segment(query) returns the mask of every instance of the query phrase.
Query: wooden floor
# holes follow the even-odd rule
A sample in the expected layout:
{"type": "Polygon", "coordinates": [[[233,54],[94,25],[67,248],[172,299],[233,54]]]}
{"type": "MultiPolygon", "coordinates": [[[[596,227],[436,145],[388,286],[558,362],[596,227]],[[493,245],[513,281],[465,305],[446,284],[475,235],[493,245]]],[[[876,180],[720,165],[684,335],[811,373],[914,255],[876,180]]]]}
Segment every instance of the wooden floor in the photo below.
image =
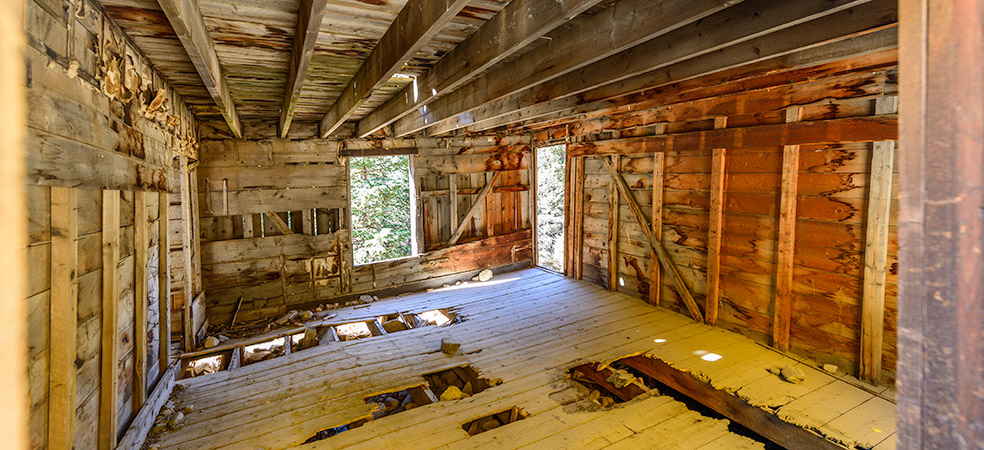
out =
{"type": "Polygon", "coordinates": [[[895,404],[835,377],[806,366],[733,333],[695,323],[684,316],[645,304],[640,300],[535,268],[497,276],[487,283],[473,283],[378,301],[367,307],[341,309],[338,318],[362,318],[390,313],[456,307],[465,322],[450,327],[426,327],[393,334],[321,346],[229,371],[181,381],[174,401],[193,406],[185,425],[162,436],[161,448],[196,449],[219,448],[275,449],[296,447],[315,449],[360,448],[655,448],[708,449],[763,448],[762,444],[728,431],[728,421],[705,417],[667,396],[643,396],[606,411],[587,411],[588,403],[564,376],[568,368],[587,362],[610,361],[633,354],[648,353],[761,407],[773,409],[783,420],[808,426],[852,447],[894,448],[895,404]],[[503,383],[463,400],[443,401],[368,422],[363,426],[311,444],[301,444],[320,430],[345,424],[372,414],[365,397],[422,384],[422,374],[470,363],[484,378],[501,378],[503,383]],[[471,437],[461,428],[463,423],[516,406],[531,414],[529,418],[471,437]],[[766,369],[796,364],[808,374],[803,384],[786,384],[766,369]],[[443,336],[463,344],[454,358],[438,351],[443,336]],[[699,358],[703,350],[724,356],[712,363],[699,358]]]}

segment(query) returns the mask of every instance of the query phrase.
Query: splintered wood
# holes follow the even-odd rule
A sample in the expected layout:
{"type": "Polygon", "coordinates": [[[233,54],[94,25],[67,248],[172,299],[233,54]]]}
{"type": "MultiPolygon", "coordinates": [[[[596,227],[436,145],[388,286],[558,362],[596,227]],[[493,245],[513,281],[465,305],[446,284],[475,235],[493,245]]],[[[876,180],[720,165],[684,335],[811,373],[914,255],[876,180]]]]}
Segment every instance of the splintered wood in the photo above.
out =
{"type": "MultiPolygon", "coordinates": [[[[307,444],[306,449],[404,447],[408,435],[425,435],[429,438],[412,442],[418,448],[475,448],[494,445],[498,447],[579,448],[604,443],[626,448],[652,447],[662,442],[682,448],[764,448],[764,444],[728,431],[729,420],[709,418],[670,398],[658,395],[641,396],[606,410],[565,377],[566,369],[583,364],[618,360],[630,355],[650,355],[672,366],[675,373],[710,385],[712,390],[778,420],[807,426],[848,445],[888,443],[894,432],[894,405],[879,396],[863,391],[831,375],[808,367],[733,333],[694,322],[687,317],[646,304],[628,296],[542,270],[532,269],[496,275],[497,282],[443,289],[372,302],[366,308],[338,310],[341,323],[367,314],[381,316],[396,310],[427,310],[430,304],[452,304],[466,320],[453,327],[425,327],[409,332],[319,346],[258,364],[181,381],[176,401],[195,405],[184,425],[161,435],[161,448],[190,449],[231,448],[292,448],[321,432],[332,437],[307,444]],[[380,404],[365,399],[422,385],[421,375],[434,394],[449,399],[370,421],[365,425],[339,432],[338,428],[372,417],[380,404]],[[769,373],[768,368],[799,365],[807,380],[793,385],[769,373]],[[444,338],[464,345],[450,358],[434,346],[444,338]],[[524,420],[504,421],[498,414],[516,408],[529,415],[524,420]],[[828,406],[816,399],[836,387],[841,399],[828,406]],[[471,430],[473,422],[495,414],[498,427],[491,420],[471,430]],[[752,405],[766,405],[779,411],[779,418],[752,405]]],[[[625,379],[608,375],[602,380],[625,387],[625,379]]],[[[393,397],[394,411],[406,400],[393,397]]]]}

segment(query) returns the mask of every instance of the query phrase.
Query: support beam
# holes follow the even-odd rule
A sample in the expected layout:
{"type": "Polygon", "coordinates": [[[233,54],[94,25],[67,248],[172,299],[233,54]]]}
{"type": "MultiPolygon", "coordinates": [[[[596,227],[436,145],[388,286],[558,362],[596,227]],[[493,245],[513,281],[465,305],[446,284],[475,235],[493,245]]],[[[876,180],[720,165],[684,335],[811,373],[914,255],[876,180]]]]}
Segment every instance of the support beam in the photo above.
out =
{"type": "MultiPolygon", "coordinates": [[[[608,220],[608,288],[611,291],[617,291],[619,278],[618,273],[618,244],[619,222],[619,210],[620,206],[617,180],[619,176],[613,176],[609,187],[608,198],[609,215],[608,220]]],[[[611,163],[617,175],[621,166],[620,160],[620,156],[614,155],[611,163]]]]}
{"type": "Polygon", "coordinates": [[[119,332],[118,326],[119,282],[118,266],[120,258],[120,190],[103,190],[102,195],[102,289],[100,378],[99,425],[99,450],[111,450],[116,448],[118,432],[118,354],[119,332]]]}
{"type": "Polygon", "coordinates": [[[293,231],[281,217],[276,213],[263,213],[274,225],[281,233],[285,235],[294,234],[293,231]]]}
{"type": "Polygon", "coordinates": [[[458,116],[435,122],[429,128],[430,135],[438,135],[466,126],[469,132],[481,131],[512,123],[543,117],[550,120],[552,115],[568,115],[594,111],[610,106],[607,101],[612,98],[751,64],[770,63],[775,68],[763,67],[763,72],[794,67],[806,67],[851,56],[894,47],[897,41],[897,30],[881,30],[896,23],[896,8],[893,3],[881,0],[877,3],[828,15],[800,25],[748,40],[734,43],[715,51],[712,57],[693,57],[668,64],[654,53],[640,55],[638,47],[621,55],[600,61],[559,78],[552,83],[536,86],[487,103],[468,112],[468,120],[458,121],[458,116]],[[627,58],[639,71],[623,71],[624,65],[619,58],[627,58]]]}
{"type": "Polygon", "coordinates": [[[234,102],[228,88],[227,78],[224,74],[198,4],[197,0],[157,0],[160,6],[185,50],[188,56],[201,78],[205,87],[221,112],[234,136],[242,139],[241,125],[234,102]]]}
{"type": "MultiPolygon", "coordinates": [[[[449,194],[450,206],[449,210],[450,228],[453,230],[457,230],[459,224],[458,219],[458,199],[457,176],[458,175],[453,173],[448,175],[449,185],[449,194]]],[[[470,216],[468,219],[462,220],[462,224],[470,219],[470,216]]]]}
{"type": "Polygon", "coordinates": [[[763,147],[774,146],[776,142],[784,142],[788,145],[830,144],[856,142],[871,142],[898,139],[898,118],[895,114],[814,121],[701,131],[576,143],[569,146],[571,156],[593,156],[619,154],[623,155],[644,154],[685,149],[689,151],[710,151],[714,148],[763,147]]]}
{"type": "Polygon", "coordinates": [[[72,448],[75,438],[76,351],[78,286],[77,281],[78,248],[77,243],[78,234],[77,188],[51,186],[51,225],[50,313],[49,344],[48,423],[48,448],[72,448]]]}
{"type": "MultiPolygon", "coordinates": [[[[576,184],[575,189],[575,205],[576,209],[575,214],[575,234],[574,251],[575,277],[579,280],[583,279],[584,225],[584,157],[573,158],[577,160],[577,169],[574,176],[576,184]]],[[[570,154],[568,145],[568,156],[570,154]]]]}
{"type": "MultiPolygon", "coordinates": [[[[706,323],[715,326],[717,322],[719,303],[720,266],[723,220],[724,192],[725,184],[725,166],[726,148],[714,148],[712,152],[712,164],[710,186],[710,196],[707,261],[707,290],[705,298],[705,307],[706,323]]],[[[726,117],[715,118],[715,129],[725,128],[727,121],[726,117]]]]}
{"type": "MultiPolygon", "coordinates": [[[[866,231],[862,301],[861,346],[859,378],[873,384],[879,384],[881,376],[885,304],[885,286],[888,270],[888,254],[890,213],[892,200],[892,185],[894,165],[895,141],[874,142],[869,177],[868,210],[866,221],[866,231]]],[[[883,97],[876,100],[876,114],[896,113],[898,108],[898,97],[883,97]]]]}
{"type": "Polygon", "coordinates": [[[158,311],[159,324],[158,333],[159,344],[158,359],[158,367],[162,374],[170,364],[170,321],[171,305],[170,282],[170,251],[168,227],[169,193],[160,192],[158,202],[159,211],[158,232],[158,252],[159,256],[158,271],[158,284],[159,288],[158,311]]]}
{"type": "MultiPolygon", "coordinates": [[[[651,222],[652,232],[655,240],[662,243],[662,217],[665,161],[663,153],[653,153],[653,168],[651,222]]],[[[649,293],[649,303],[655,305],[659,305],[661,300],[661,287],[662,283],[660,265],[655,251],[651,249],[649,258],[650,264],[649,293]]],[[[662,134],[665,129],[665,124],[658,124],[657,134],[662,134]]]]}
{"type": "Polygon", "coordinates": [[[192,254],[193,242],[192,237],[193,233],[192,220],[193,209],[191,207],[191,186],[187,157],[183,155],[179,157],[179,185],[181,204],[182,261],[184,274],[183,293],[184,303],[182,309],[182,329],[184,352],[195,350],[195,341],[192,316],[192,306],[194,297],[193,286],[194,275],[192,254]]]}
{"type": "Polygon", "coordinates": [[[678,269],[673,263],[661,242],[655,241],[650,226],[641,209],[624,180],[607,160],[603,160],[607,170],[615,181],[619,192],[628,205],[644,234],[651,248],[656,253],[660,263],[666,271],[670,273],[674,280],[677,291],[691,315],[698,322],[703,322],[703,316],[683,278],[678,269]]]}
{"type": "Polygon", "coordinates": [[[138,409],[143,405],[146,396],[147,338],[148,278],[148,266],[149,226],[146,191],[134,191],[134,250],[135,254],[134,269],[134,330],[133,365],[134,375],[132,383],[134,409],[138,409]]]}
{"type": "MultiPolygon", "coordinates": [[[[484,219],[487,237],[491,237],[495,235],[495,227],[497,220],[498,214],[495,214],[495,206],[494,197],[490,191],[490,194],[485,196],[484,201],[484,219]]],[[[497,174],[491,173],[486,173],[486,186],[494,186],[493,178],[497,174]]],[[[476,203],[480,203],[477,200],[476,203]]]]}
{"type": "Polygon", "coordinates": [[[464,125],[471,123],[469,111],[485,103],[541,83],[545,83],[567,73],[708,16],[725,8],[734,2],[721,0],[699,0],[695,1],[677,0],[657,3],[647,0],[628,0],[617,4],[608,11],[578,22],[571,28],[555,36],[546,44],[538,47],[516,59],[498,67],[451,93],[432,102],[426,107],[395,122],[394,131],[397,136],[413,133],[457,114],[464,125]]]}
{"type": "Polygon", "coordinates": [[[502,172],[495,172],[491,179],[478,195],[468,212],[464,216],[452,235],[448,242],[447,247],[453,246],[460,238],[469,223],[471,218],[485,202],[491,191],[494,184],[498,181],[501,176],[502,172]]]}
{"type": "Polygon", "coordinates": [[[900,278],[898,334],[898,447],[903,450],[927,448],[984,448],[984,390],[980,389],[984,372],[984,265],[982,259],[984,240],[984,154],[984,72],[983,55],[984,0],[909,0],[900,2],[900,72],[901,136],[899,156],[901,195],[899,220],[900,278]]]}
{"type": "MultiPolygon", "coordinates": [[[[600,48],[591,47],[584,36],[573,35],[566,38],[578,43],[576,56],[562,52],[543,56],[535,50],[428,105],[425,113],[408,115],[394,124],[394,132],[398,137],[432,126],[431,134],[440,134],[478,122],[476,114],[482,105],[515,94],[522,95],[522,100],[513,99],[509,109],[493,113],[493,117],[514,111],[520,107],[560,98],[626,79],[779,31],[797,29],[796,35],[804,33],[797,26],[825,16],[842,12],[847,15],[840,18],[849,22],[834,27],[834,34],[839,37],[857,33],[859,18],[872,15],[874,23],[895,23],[895,5],[889,0],[875,0],[872,6],[864,5],[873,0],[808,0],[793,2],[777,2],[766,0],[749,0],[721,11],[722,2],[689,2],[684,6],[664,2],[662,7],[654,7],[651,2],[644,2],[645,12],[637,11],[629,18],[632,24],[622,23],[613,25],[625,29],[615,36],[637,29],[640,37],[646,32],[645,38],[619,48],[609,43],[608,33],[601,31],[611,27],[614,20],[600,13],[606,23],[597,25],[598,29],[572,28],[568,33],[590,33],[605,41],[600,48]],[[565,71],[553,69],[568,67],[579,62],[565,71]],[[570,61],[553,59],[561,56],[570,61]]],[[[765,48],[785,47],[796,43],[772,43],[765,48]]],[[[614,14],[618,14],[623,3],[615,5],[614,14]]],[[[551,42],[565,41],[559,35],[551,42]]],[[[803,42],[802,37],[793,42],[803,42]]]]}
{"type": "Polygon", "coordinates": [[[331,106],[321,122],[321,137],[327,137],[343,124],[370,95],[384,84],[421,48],[425,45],[468,4],[470,0],[409,0],[386,32],[372,50],[363,64],[331,106]]]}
{"type": "MultiPolygon", "coordinates": [[[[774,302],[773,331],[773,345],[784,352],[790,349],[790,327],[792,307],[792,293],[795,235],[800,145],[785,145],[783,150],[777,249],[778,253],[776,275],[776,294],[774,302]]],[[[795,107],[786,111],[786,123],[800,122],[802,108],[795,107]]]]}
{"type": "Polygon", "coordinates": [[[442,58],[425,74],[406,87],[360,121],[357,128],[357,134],[364,137],[457,88],[500,61],[537,40],[550,31],[593,6],[599,0],[577,0],[560,2],[536,0],[516,0],[510,2],[500,11],[442,58]]]}
{"type": "Polygon", "coordinates": [[[286,138],[288,134],[297,102],[299,98],[303,83],[307,76],[310,63],[327,7],[327,0],[299,0],[296,25],[285,95],[280,117],[280,138],[286,138]]]}
{"type": "Polygon", "coordinates": [[[844,447],[798,426],[784,422],[774,413],[766,409],[750,405],[736,395],[725,390],[715,389],[711,384],[699,380],[689,373],[678,370],[660,360],[643,356],[632,356],[619,361],[721,414],[731,420],[742,425],[784,448],[810,450],[843,450],[844,447]]]}

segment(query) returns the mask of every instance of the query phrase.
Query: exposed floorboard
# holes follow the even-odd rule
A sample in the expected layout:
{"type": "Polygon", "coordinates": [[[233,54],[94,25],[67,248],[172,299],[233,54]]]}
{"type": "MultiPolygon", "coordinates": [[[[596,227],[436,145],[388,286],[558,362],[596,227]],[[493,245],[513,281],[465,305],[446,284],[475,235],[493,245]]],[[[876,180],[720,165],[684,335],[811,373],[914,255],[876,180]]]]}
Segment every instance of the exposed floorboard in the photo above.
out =
{"type": "Polygon", "coordinates": [[[694,322],[682,315],[649,305],[640,300],[542,270],[530,269],[500,275],[485,283],[472,283],[376,301],[367,307],[341,309],[333,322],[408,311],[419,312],[436,308],[453,308],[465,321],[449,327],[428,327],[353,341],[335,342],[231,370],[181,381],[175,402],[195,407],[184,425],[162,436],[162,448],[377,448],[522,448],[647,448],[659,443],[660,448],[762,448],[762,444],[729,431],[728,421],[706,417],[670,397],[648,394],[606,410],[592,410],[566,377],[567,370],[582,363],[611,361],[630,355],[649,354],[762,408],[777,412],[781,419],[813,429],[852,447],[888,446],[893,440],[895,405],[830,374],[824,373],[733,333],[694,322]],[[504,382],[466,399],[438,402],[377,420],[315,443],[300,445],[318,431],[372,416],[366,397],[422,384],[421,375],[470,363],[483,377],[504,382]],[[467,422],[517,406],[530,414],[529,418],[471,437],[461,427],[467,422]],[[808,374],[803,384],[788,384],[768,372],[769,367],[798,366],[808,374]],[[463,344],[454,357],[439,352],[442,337],[463,344]],[[724,356],[714,363],[700,359],[700,350],[724,356]]]}

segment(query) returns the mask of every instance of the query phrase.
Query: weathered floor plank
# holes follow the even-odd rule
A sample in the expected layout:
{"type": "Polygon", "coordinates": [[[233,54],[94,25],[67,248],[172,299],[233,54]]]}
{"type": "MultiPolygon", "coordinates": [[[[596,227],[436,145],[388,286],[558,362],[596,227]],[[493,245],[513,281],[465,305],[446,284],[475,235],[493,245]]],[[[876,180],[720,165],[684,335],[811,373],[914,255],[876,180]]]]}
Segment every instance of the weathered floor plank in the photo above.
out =
{"type": "Polygon", "coordinates": [[[730,432],[727,420],[703,416],[670,397],[648,394],[603,411],[577,391],[565,375],[570,367],[589,362],[610,362],[629,355],[647,354],[752,404],[777,409],[780,419],[829,435],[839,441],[871,446],[888,440],[894,432],[894,405],[843,380],[814,369],[734,333],[692,322],[686,317],[600,287],[536,269],[498,275],[487,283],[472,283],[381,300],[364,307],[339,309],[336,321],[360,320],[377,315],[451,307],[465,320],[450,327],[428,327],[352,341],[332,343],[228,371],[178,382],[185,387],[174,400],[195,406],[185,425],[162,436],[161,448],[381,448],[389,446],[420,448],[559,448],[646,447],[658,442],[681,448],[762,448],[762,443],[730,432]],[[440,402],[367,423],[363,426],[311,444],[301,444],[319,430],[340,426],[372,415],[365,397],[423,384],[423,374],[470,363],[484,378],[501,378],[504,383],[462,400],[440,402]],[[520,407],[531,416],[519,422],[469,437],[462,424],[513,407],[520,407]],[[807,372],[806,383],[786,384],[767,369],[793,365],[807,372]],[[443,337],[463,344],[457,354],[449,358],[438,350],[443,337]],[[714,362],[700,358],[708,351],[723,356],[714,362]],[[814,401],[829,396],[837,401],[814,401]]]}

